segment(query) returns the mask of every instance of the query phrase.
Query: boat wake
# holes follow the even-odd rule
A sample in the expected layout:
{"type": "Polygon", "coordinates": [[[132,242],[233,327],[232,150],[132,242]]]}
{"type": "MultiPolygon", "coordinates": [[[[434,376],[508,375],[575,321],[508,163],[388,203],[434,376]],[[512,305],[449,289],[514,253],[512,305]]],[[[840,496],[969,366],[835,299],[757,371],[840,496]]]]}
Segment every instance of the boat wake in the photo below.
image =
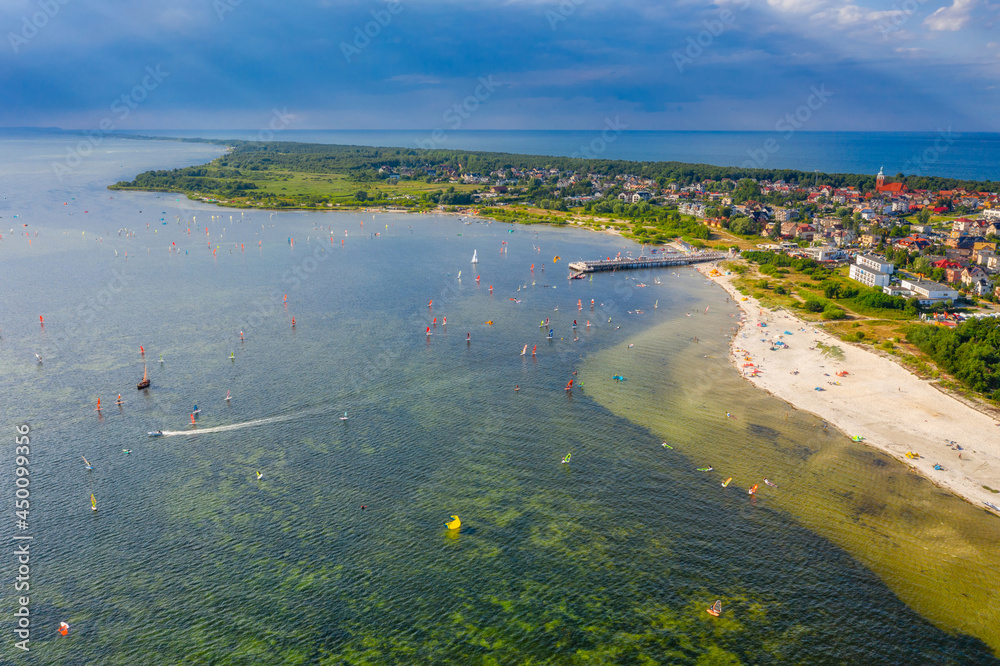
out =
{"type": "Polygon", "coordinates": [[[315,413],[315,411],[309,411],[298,413],[257,419],[240,423],[178,431],[173,431],[163,430],[161,435],[165,437],[176,436],[191,436],[237,430],[286,421],[315,413]]]}

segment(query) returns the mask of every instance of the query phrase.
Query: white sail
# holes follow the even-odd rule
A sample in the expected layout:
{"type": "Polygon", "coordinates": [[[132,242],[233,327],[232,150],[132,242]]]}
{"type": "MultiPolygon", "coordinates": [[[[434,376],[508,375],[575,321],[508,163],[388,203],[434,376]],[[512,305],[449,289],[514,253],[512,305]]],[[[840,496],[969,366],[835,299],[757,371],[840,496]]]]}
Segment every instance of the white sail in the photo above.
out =
{"type": "Polygon", "coordinates": [[[474,250],[473,258],[472,259],[471,263],[476,264],[474,263],[478,263],[478,260],[476,250],[474,250]]]}

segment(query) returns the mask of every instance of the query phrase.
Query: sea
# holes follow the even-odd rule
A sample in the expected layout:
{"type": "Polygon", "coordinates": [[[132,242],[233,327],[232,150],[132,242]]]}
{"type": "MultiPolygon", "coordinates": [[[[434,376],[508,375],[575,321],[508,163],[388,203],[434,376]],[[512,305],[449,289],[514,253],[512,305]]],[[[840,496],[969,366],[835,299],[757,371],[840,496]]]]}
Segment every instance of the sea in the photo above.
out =
{"type": "MultiPolygon", "coordinates": [[[[621,272],[568,281],[567,262],[642,251],[617,235],[440,214],[239,210],[193,202],[178,194],[108,191],[107,185],[144,171],[201,164],[222,153],[219,145],[103,138],[84,155],[75,136],[0,136],[0,403],[0,503],[7,515],[3,578],[4,663],[69,664],[418,664],[840,663],[999,664],[1000,647],[1000,521],[846,435],[743,381],[726,358],[739,311],[727,294],[691,268],[621,272]],[[718,599],[720,618],[705,612],[718,599]],[[135,390],[145,372],[152,386],[135,390]]],[[[786,334],[789,345],[809,343],[807,331],[786,334]]]]}
{"type": "Polygon", "coordinates": [[[388,147],[450,149],[638,161],[675,161],[687,163],[750,168],[787,169],[825,173],[876,174],[883,168],[886,175],[936,176],[970,180],[1000,182],[1000,133],[959,132],[947,126],[928,132],[825,132],[663,131],[633,131],[620,128],[618,123],[612,121],[592,131],[520,130],[287,130],[197,131],[142,130],[126,133],[161,136],[256,140],[283,140],[300,142],[388,147]]]}

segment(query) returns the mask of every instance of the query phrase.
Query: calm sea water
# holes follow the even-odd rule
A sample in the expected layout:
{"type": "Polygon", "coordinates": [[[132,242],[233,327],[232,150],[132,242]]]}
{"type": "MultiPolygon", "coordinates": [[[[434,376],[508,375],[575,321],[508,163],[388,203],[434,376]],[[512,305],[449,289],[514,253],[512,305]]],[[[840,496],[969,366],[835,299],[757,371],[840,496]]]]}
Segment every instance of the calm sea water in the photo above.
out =
{"type": "MultiPolygon", "coordinates": [[[[564,156],[577,156],[644,161],[675,161],[716,165],[791,169],[837,173],[875,174],[884,167],[885,173],[1000,181],[1000,133],[960,133],[947,128],[932,132],[714,132],[692,131],[628,131],[602,134],[601,127],[592,132],[539,130],[449,131],[435,136],[429,131],[391,131],[283,130],[273,138],[302,142],[418,148],[425,147],[564,156]]],[[[272,135],[255,131],[166,131],[135,132],[149,135],[217,138],[270,139],[272,135]]]]}
{"type": "MultiPolygon", "coordinates": [[[[109,140],[59,182],[50,169],[66,148],[62,138],[0,141],[0,228],[0,421],[10,444],[2,449],[0,503],[11,509],[9,533],[31,534],[31,653],[16,658],[39,664],[214,663],[664,663],[995,663],[999,610],[991,591],[999,570],[997,521],[739,380],[724,358],[736,305],[690,269],[567,281],[564,262],[638,248],[615,237],[574,230],[463,222],[459,217],[239,211],[197,205],[173,195],[108,192],[105,184],[146,169],[201,163],[219,151],[211,146],[109,140]],[[14,526],[14,427],[31,425],[29,529],[14,526]],[[765,475],[779,483],[752,501],[745,488],[765,475]],[[153,383],[148,393],[134,390],[146,364],[153,383]],[[703,610],[718,598],[726,610],[717,620],[703,610]],[[456,534],[442,525],[454,513],[464,524],[456,534]],[[61,620],[72,625],[68,638],[54,633],[61,620]]],[[[16,564],[11,554],[0,563],[6,589],[12,589],[16,564]]]]}

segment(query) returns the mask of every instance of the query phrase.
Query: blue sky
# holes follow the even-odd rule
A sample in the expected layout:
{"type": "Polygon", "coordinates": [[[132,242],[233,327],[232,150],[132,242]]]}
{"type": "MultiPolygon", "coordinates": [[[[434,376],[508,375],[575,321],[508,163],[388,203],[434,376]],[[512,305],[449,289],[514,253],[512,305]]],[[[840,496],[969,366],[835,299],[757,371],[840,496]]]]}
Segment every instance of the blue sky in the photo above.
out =
{"type": "Polygon", "coordinates": [[[361,129],[595,129],[614,119],[629,129],[771,130],[788,115],[805,130],[1000,131],[1000,3],[996,0],[872,0],[869,6],[843,0],[723,0],[718,2],[602,0],[355,1],[173,0],[168,4],[115,0],[1,0],[0,126],[98,127],[102,121],[118,129],[216,128],[361,129]]]}

